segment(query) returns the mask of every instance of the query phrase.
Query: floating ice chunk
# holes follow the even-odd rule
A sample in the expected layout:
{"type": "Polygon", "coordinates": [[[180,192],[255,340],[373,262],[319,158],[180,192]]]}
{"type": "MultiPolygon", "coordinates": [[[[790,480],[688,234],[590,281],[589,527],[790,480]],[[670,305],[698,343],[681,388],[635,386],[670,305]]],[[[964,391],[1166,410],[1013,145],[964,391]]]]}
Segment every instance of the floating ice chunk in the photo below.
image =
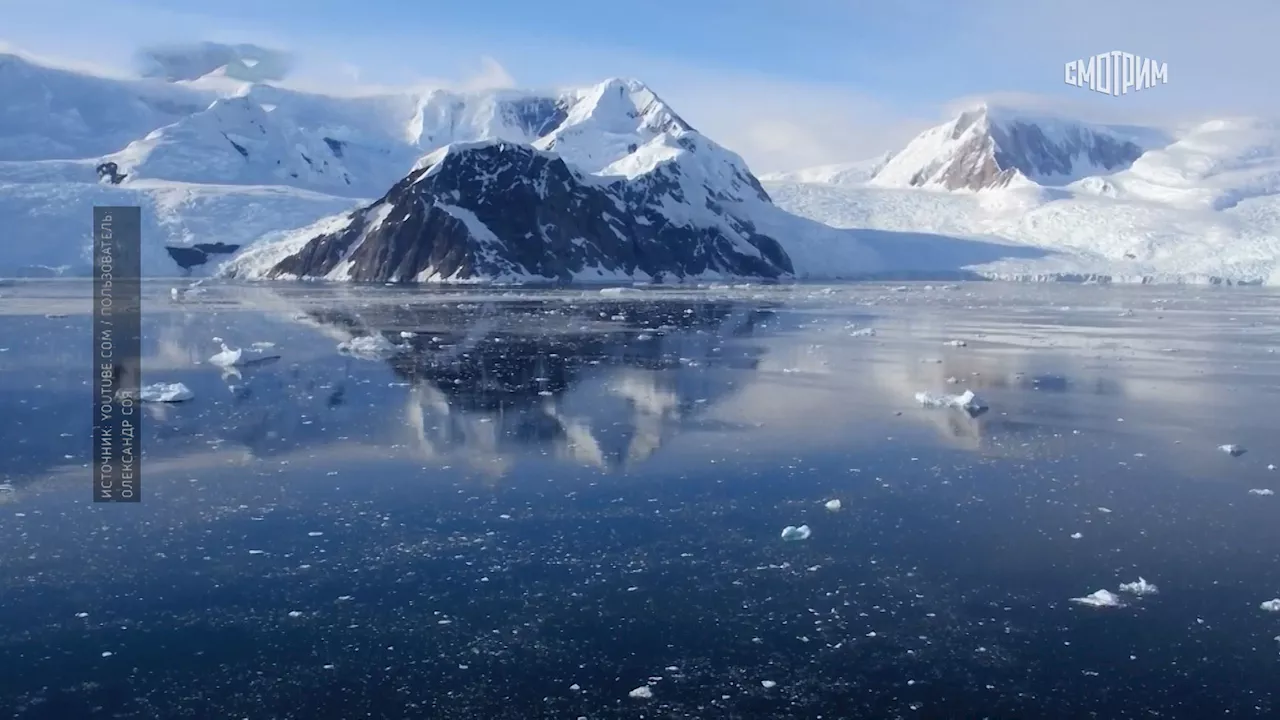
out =
{"type": "Polygon", "coordinates": [[[805,524],[800,526],[788,526],[783,529],[781,533],[781,538],[785,541],[799,541],[808,539],[811,535],[811,529],[805,524]]]}
{"type": "Polygon", "coordinates": [[[1082,538],[1083,537],[1082,533],[1078,532],[1074,532],[1076,533],[1071,534],[1069,538],[1077,540],[1082,538]]]}
{"type": "Polygon", "coordinates": [[[243,350],[230,348],[224,343],[220,343],[221,351],[209,358],[210,363],[219,367],[229,368],[242,364],[243,350]]]}
{"type": "Polygon", "coordinates": [[[1274,599],[1272,600],[1261,603],[1260,608],[1265,611],[1272,612],[1280,612],[1280,599],[1274,599]]]}
{"type": "Polygon", "coordinates": [[[644,685],[636,688],[629,692],[629,697],[635,699],[650,699],[654,696],[651,687],[647,685],[644,685]]]}
{"type": "Polygon", "coordinates": [[[1099,507],[1097,508],[1098,512],[1105,514],[1109,514],[1113,512],[1112,510],[1106,507],[1099,507]]]}
{"type": "Polygon", "coordinates": [[[1233,444],[1225,444],[1218,447],[1220,451],[1230,455],[1233,457],[1237,457],[1244,454],[1247,451],[1241,446],[1233,444]]]}
{"type": "Polygon", "coordinates": [[[1257,488],[1248,490],[1249,494],[1263,496],[1270,496],[1274,495],[1274,491],[1270,489],[1255,489],[1257,488]]]}
{"type": "Polygon", "coordinates": [[[876,332],[874,328],[858,328],[853,330],[849,333],[851,337],[864,337],[875,336],[876,332]]]}
{"type": "Polygon", "coordinates": [[[155,383],[141,388],[139,396],[143,402],[150,402],[173,403],[191,400],[194,396],[191,390],[182,383],[155,383]]]}
{"type": "Polygon", "coordinates": [[[260,341],[250,344],[253,350],[261,352],[275,347],[275,343],[268,341],[260,341]]]}
{"type": "Polygon", "coordinates": [[[1272,464],[1267,465],[1267,470],[1271,471],[1275,471],[1276,469],[1276,465],[1272,464]]]}
{"type": "Polygon", "coordinates": [[[777,683],[775,681],[767,680],[762,680],[761,685],[766,689],[770,689],[776,687],[777,683]]]}
{"type": "Polygon", "coordinates": [[[831,499],[824,504],[825,508],[833,512],[841,510],[842,504],[839,499],[831,499]]]}
{"type": "Polygon", "coordinates": [[[599,294],[604,295],[638,294],[642,291],[629,287],[608,287],[599,290],[599,294]]]}
{"type": "Polygon", "coordinates": [[[959,395],[935,394],[927,392],[917,392],[914,397],[922,406],[932,408],[942,408],[947,407],[965,410],[971,414],[978,414],[988,409],[985,403],[975,396],[972,390],[967,390],[959,395]]]}
{"type": "Polygon", "coordinates": [[[1124,583],[1119,586],[1120,591],[1140,596],[1153,595],[1159,592],[1157,586],[1148,582],[1140,576],[1136,582],[1124,583]]]}
{"type": "Polygon", "coordinates": [[[386,359],[402,348],[394,344],[381,334],[357,337],[338,345],[338,352],[362,359],[375,360],[386,359]]]}
{"type": "Polygon", "coordinates": [[[1083,597],[1071,598],[1071,602],[1094,607],[1118,607],[1122,604],[1120,598],[1115,594],[1103,589],[1083,597]]]}
{"type": "Polygon", "coordinates": [[[399,334],[402,339],[412,339],[416,335],[412,332],[408,331],[401,331],[399,334]]]}
{"type": "Polygon", "coordinates": [[[956,339],[945,342],[945,344],[953,347],[967,347],[967,342],[963,340],[956,339]]]}

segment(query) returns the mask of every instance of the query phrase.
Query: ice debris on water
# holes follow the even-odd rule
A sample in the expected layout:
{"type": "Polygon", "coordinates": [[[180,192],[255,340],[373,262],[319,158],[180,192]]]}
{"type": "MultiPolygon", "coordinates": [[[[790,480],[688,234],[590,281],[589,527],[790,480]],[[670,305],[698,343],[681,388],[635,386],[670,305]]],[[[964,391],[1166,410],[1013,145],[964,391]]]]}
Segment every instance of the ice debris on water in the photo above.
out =
{"type": "Polygon", "coordinates": [[[839,499],[834,499],[827,501],[824,505],[827,510],[835,512],[841,510],[842,504],[839,499]]]}
{"type": "Polygon", "coordinates": [[[785,541],[799,541],[808,539],[811,534],[811,529],[805,524],[800,526],[786,526],[781,533],[781,538],[785,541]]]}
{"type": "Polygon", "coordinates": [[[1272,612],[1280,612],[1280,598],[1261,603],[1260,608],[1265,611],[1272,612]]]}
{"type": "Polygon", "coordinates": [[[1071,598],[1071,602],[1094,607],[1118,607],[1122,604],[1119,596],[1107,590],[1103,589],[1082,597],[1071,598]]]}
{"type": "Polygon", "coordinates": [[[954,347],[967,347],[967,342],[963,340],[956,339],[954,340],[947,341],[947,345],[954,347]]]}
{"type": "Polygon", "coordinates": [[[1237,457],[1244,454],[1246,452],[1245,448],[1235,444],[1225,444],[1218,447],[1219,450],[1233,457],[1237,457]]]}
{"type": "Polygon", "coordinates": [[[195,396],[181,381],[176,383],[156,383],[142,387],[139,394],[140,399],[145,402],[175,403],[190,400],[195,396]]]}
{"type": "Polygon", "coordinates": [[[963,393],[954,395],[948,394],[936,394],[922,391],[915,394],[915,400],[924,407],[933,408],[952,408],[961,409],[973,414],[979,413],[987,409],[987,405],[974,394],[972,390],[967,390],[963,393]]]}
{"type": "Polygon", "coordinates": [[[1255,488],[1248,491],[1249,494],[1261,496],[1270,496],[1274,495],[1274,491],[1270,489],[1261,489],[1255,488]]]}
{"type": "Polygon", "coordinates": [[[1150,583],[1140,576],[1137,581],[1126,583],[1122,583],[1119,587],[1119,591],[1141,596],[1158,594],[1158,588],[1155,584],[1150,583]]]}
{"type": "Polygon", "coordinates": [[[228,368],[242,364],[243,350],[230,348],[223,342],[219,341],[221,348],[219,352],[209,358],[210,363],[219,367],[228,368]]]}
{"type": "Polygon", "coordinates": [[[770,689],[774,688],[778,684],[774,681],[768,680],[762,680],[761,685],[766,689],[770,689]]]}
{"type": "Polygon", "coordinates": [[[850,337],[866,337],[875,336],[876,332],[874,328],[857,328],[851,330],[850,337]]]}
{"type": "Polygon", "coordinates": [[[339,344],[338,351],[343,354],[362,359],[375,360],[384,360],[397,352],[401,348],[390,341],[380,333],[368,336],[360,336],[339,344]]]}
{"type": "Polygon", "coordinates": [[[654,696],[651,687],[646,685],[635,688],[631,691],[628,696],[634,699],[650,699],[654,696]]]}

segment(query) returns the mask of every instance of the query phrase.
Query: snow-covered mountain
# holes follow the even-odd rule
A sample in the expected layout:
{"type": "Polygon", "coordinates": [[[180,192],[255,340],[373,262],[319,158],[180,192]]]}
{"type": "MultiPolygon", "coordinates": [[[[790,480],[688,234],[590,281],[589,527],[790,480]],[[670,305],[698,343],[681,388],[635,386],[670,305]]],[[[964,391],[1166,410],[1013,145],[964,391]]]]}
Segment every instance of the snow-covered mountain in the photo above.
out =
{"type": "Polygon", "coordinates": [[[874,172],[861,178],[835,174],[820,168],[767,178],[764,184],[777,205],[787,210],[834,227],[920,232],[1040,248],[1053,254],[1047,257],[1003,258],[971,267],[988,276],[1016,279],[1090,279],[1135,282],[1216,282],[1280,284],[1280,122],[1254,118],[1219,120],[1170,132],[1145,128],[1097,126],[982,106],[921,134],[874,172]]]}
{"type": "Polygon", "coordinates": [[[870,178],[871,184],[882,187],[911,187],[979,190],[1032,184],[1043,185],[1061,185],[1078,178],[1122,170],[1132,164],[1144,151],[1135,141],[1108,128],[1043,116],[1034,116],[983,103],[963,112],[953,120],[922,133],[875,171],[870,178]]]}
{"type": "Polygon", "coordinates": [[[191,76],[227,59],[216,53],[178,54],[147,78],[108,77],[49,66],[18,55],[0,53],[0,275],[85,272],[88,268],[88,209],[94,205],[142,205],[145,273],[172,276],[183,266],[224,257],[207,253],[243,248],[223,269],[226,276],[452,281],[504,278],[589,281],[732,276],[827,279],[876,276],[1054,278],[1280,283],[1280,130],[1274,122],[1244,119],[1218,121],[1170,135],[1149,129],[1105,127],[983,104],[876,159],[756,179],[741,157],[701,134],[642,82],[614,79],[585,88],[545,92],[420,89],[347,96],[319,94],[261,81],[280,72],[235,59],[191,80],[191,76]]]}
{"type": "MultiPolygon", "coordinates": [[[[523,145],[498,141],[452,144],[432,154],[379,201],[318,228],[254,247],[227,264],[223,274],[238,278],[318,278],[371,282],[421,282],[530,279],[566,281],[627,278],[704,277],[710,274],[773,278],[793,272],[789,258],[776,240],[763,235],[730,208],[745,201],[768,202],[752,177],[743,174],[735,184],[732,166],[717,167],[716,148],[686,136],[676,140],[664,134],[644,147],[649,154],[673,154],[641,168],[646,159],[624,157],[628,169],[642,169],[637,175],[587,175],[572,169],[561,156],[523,145]],[[717,183],[688,171],[706,156],[717,183]]],[[[593,146],[586,151],[608,153],[608,147],[593,146]]]]}

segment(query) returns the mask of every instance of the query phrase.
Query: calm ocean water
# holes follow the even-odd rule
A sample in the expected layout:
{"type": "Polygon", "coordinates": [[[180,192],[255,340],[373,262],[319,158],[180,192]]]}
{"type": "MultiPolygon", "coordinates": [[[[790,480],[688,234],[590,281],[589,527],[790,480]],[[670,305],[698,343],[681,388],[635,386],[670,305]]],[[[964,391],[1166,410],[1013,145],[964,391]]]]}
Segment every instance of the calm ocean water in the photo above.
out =
{"type": "Polygon", "coordinates": [[[196,395],[189,403],[146,406],[142,504],[113,506],[90,503],[90,324],[86,284],[37,281],[0,288],[0,473],[0,717],[35,719],[123,718],[340,719],[371,718],[1231,718],[1280,716],[1280,615],[1260,607],[1280,594],[1280,498],[1258,492],[1280,487],[1280,293],[1252,289],[909,284],[575,291],[213,286],[178,303],[158,284],[145,300],[144,382],[182,382],[196,395]],[[968,388],[990,407],[984,414],[920,407],[915,392],[958,393],[968,388]],[[339,342],[374,333],[401,347],[381,359],[339,353],[339,342]],[[232,373],[207,363],[223,342],[260,361],[232,373]],[[1105,588],[1124,604],[1096,609],[1070,601],[1105,588]],[[1142,576],[1160,591],[1141,597],[1118,589],[1142,576]],[[783,526],[810,525],[808,540],[783,542],[783,526]]]}

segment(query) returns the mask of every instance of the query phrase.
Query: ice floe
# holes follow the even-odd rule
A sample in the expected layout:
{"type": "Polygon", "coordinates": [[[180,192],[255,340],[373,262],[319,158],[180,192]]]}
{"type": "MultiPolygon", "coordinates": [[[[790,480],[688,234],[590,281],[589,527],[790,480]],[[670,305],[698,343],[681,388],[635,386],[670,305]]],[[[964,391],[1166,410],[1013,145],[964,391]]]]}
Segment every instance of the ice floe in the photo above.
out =
{"type": "Polygon", "coordinates": [[[842,509],[842,502],[838,499],[834,499],[827,501],[824,505],[826,509],[834,512],[842,509]]]}
{"type": "Polygon", "coordinates": [[[1270,496],[1274,495],[1274,491],[1270,489],[1263,489],[1255,488],[1248,491],[1249,494],[1263,496],[1270,496]]]}
{"type": "Polygon", "coordinates": [[[1123,583],[1119,586],[1119,591],[1141,596],[1158,594],[1158,588],[1155,584],[1150,583],[1140,576],[1135,582],[1123,583]]]}
{"type": "Polygon", "coordinates": [[[1225,444],[1218,447],[1219,450],[1233,457],[1237,457],[1244,454],[1247,451],[1241,446],[1233,444],[1225,444]]]}
{"type": "Polygon", "coordinates": [[[915,394],[915,400],[924,407],[933,408],[954,408],[964,410],[971,414],[978,414],[987,410],[987,405],[970,390],[958,394],[936,394],[922,391],[915,394]]]}
{"type": "Polygon", "coordinates": [[[808,539],[811,535],[811,528],[807,525],[799,526],[786,526],[781,533],[781,538],[785,541],[798,541],[808,539]]]}
{"type": "Polygon", "coordinates": [[[380,334],[357,337],[337,345],[340,353],[363,359],[376,360],[384,360],[402,349],[380,334]]]}
{"type": "Polygon", "coordinates": [[[249,351],[239,348],[231,348],[220,338],[213,339],[220,344],[220,351],[209,358],[208,362],[225,370],[263,364],[279,359],[280,355],[266,354],[266,349],[274,346],[269,343],[255,343],[249,351]]]}
{"type": "Polygon", "coordinates": [[[1272,600],[1261,603],[1260,608],[1265,611],[1272,612],[1280,612],[1280,599],[1274,599],[1272,600]]]}
{"type": "Polygon", "coordinates": [[[650,699],[654,696],[651,687],[647,685],[644,685],[636,688],[629,692],[629,697],[635,699],[650,699]]]}
{"type": "Polygon", "coordinates": [[[1071,602],[1094,607],[1118,607],[1123,605],[1119,596],[1107,590],[1103,589],[1082,597],[1071,598],[1071,602]]]}
{"type": "Polygon", "coordinates": [[[181,382],[175,383],[156,383],[140,388],[139,398],[144,402],[176,403],[191,400],[194,396],[191,390],[181,382]]]}

